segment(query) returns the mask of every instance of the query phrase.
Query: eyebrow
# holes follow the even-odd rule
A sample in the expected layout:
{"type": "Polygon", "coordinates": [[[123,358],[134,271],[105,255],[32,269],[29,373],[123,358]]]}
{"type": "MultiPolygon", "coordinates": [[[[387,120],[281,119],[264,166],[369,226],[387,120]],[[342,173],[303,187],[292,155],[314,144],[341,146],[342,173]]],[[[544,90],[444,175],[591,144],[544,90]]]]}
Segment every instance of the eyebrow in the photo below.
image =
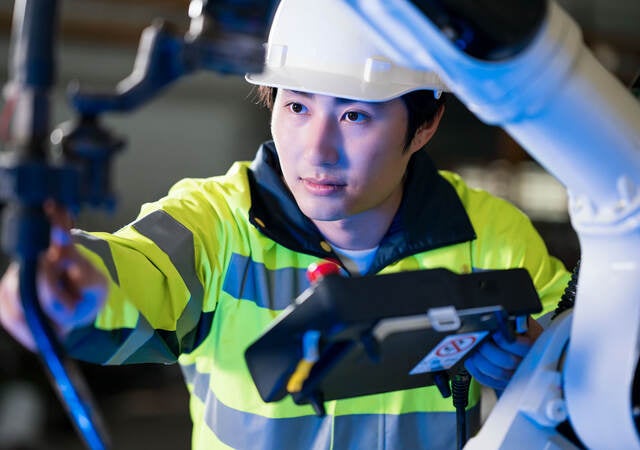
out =
{"type": "MultiPolygon", "coordinates": [[[[349,99],[345,98],[338,97],[334,97],[337,103],[341,104],[360,103],[374,103],[365,101],[349,99]]],[[[302,96],[307,98],[311,98],[315,96],[316,94],[311,93],[307,92],[299,91],[288,89],[284,89],[284,91],[290,92],[294,94],[302,96]]]]}

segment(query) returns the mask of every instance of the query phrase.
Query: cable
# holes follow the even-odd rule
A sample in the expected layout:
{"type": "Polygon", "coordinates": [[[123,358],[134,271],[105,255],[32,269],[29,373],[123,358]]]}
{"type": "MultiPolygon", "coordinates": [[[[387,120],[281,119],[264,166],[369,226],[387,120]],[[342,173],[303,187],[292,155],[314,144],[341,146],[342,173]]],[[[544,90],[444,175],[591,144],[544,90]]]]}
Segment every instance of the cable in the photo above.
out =
{"type": "Polygon", "coordinates": [[[471,376],[467,370],[463,368],[456,373],[452,378],[451,383],[453,404],[456,410],[457,444],[457,449],[460,450],[464,447],[468,439],[468,431],[466,409],[468,405],[468,400],[469,388],[471,380],[471,376]]]}
{"type": "Polygon", "coordinates": [[[579,277],[580,260],[579,259],[573,270],[571,277],[559,302],[551,318],[552,321],[563,312],[574,307],[577,290],[578,279],[579,277]]]}
{"type": "Polygon", "coordinates": [[[19,272],[20,270],[19,286],[25,318],[31,331],[38,350],[38,354],[51,381],[53,387],[66,409],[72,424],[89,450],[104,450],[109,448],[109,441],[102,420],[94,406],[89,390],[76,365],[70,360],[66,359],[62,350],[38,303],[36,284],[37,270],[37,258],[24,258],[20,261],[19,272]]]}

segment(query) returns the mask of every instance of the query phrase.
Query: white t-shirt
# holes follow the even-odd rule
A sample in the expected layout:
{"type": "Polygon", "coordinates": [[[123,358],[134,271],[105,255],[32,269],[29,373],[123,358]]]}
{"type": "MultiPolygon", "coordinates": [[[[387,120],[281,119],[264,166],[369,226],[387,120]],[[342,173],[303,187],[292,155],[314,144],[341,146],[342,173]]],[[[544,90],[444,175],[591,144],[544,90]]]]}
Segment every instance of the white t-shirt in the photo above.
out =
{"type": "Polygon", "coordinates": [[[359,250],[351,250],[345,249],[332,245],[333,249],[349,272],[354,275],[360,275],[366,273],[370,267],[374,259],[378,246],[369,249],[359,250]]]}

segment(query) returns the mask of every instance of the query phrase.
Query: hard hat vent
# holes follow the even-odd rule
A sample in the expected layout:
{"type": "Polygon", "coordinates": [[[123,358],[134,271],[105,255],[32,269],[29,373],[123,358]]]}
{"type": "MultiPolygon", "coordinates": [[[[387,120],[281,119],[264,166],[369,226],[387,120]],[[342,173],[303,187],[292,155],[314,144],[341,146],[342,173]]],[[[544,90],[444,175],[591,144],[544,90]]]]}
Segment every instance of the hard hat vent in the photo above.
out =
{"type": "Polygon", "coordinates": [[[273,68],[284,67],[286,62],[287,49],[287,45],[281,45],[271,44],[267,46],[266,60],[265,62],[266,66],[273,68]]]}
{"type": "Polygon", "coordinates": [[[369,82],[383,82],[388,72],[392,70],[393,66],[392,62],[385,58],[381,57],[371,57],[366,60],[365,64],[363,77],[364,81],[369,82]]]}

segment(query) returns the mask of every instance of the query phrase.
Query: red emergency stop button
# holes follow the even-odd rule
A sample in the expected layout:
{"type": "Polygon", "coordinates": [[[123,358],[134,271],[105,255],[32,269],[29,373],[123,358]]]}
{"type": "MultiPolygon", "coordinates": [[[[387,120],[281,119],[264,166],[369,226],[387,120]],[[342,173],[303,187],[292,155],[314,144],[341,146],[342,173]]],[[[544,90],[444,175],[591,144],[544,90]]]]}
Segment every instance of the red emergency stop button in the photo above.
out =
{"type": "Polygon", "coordinates": [[[325,276],[331,274],[336,274],[340,273],[341,268],[336,262],[326,260],[318,263],[313,263],[308,266],[306,273],[307,278],[311,284],[313,284],[321,280],[325,276]]]}

